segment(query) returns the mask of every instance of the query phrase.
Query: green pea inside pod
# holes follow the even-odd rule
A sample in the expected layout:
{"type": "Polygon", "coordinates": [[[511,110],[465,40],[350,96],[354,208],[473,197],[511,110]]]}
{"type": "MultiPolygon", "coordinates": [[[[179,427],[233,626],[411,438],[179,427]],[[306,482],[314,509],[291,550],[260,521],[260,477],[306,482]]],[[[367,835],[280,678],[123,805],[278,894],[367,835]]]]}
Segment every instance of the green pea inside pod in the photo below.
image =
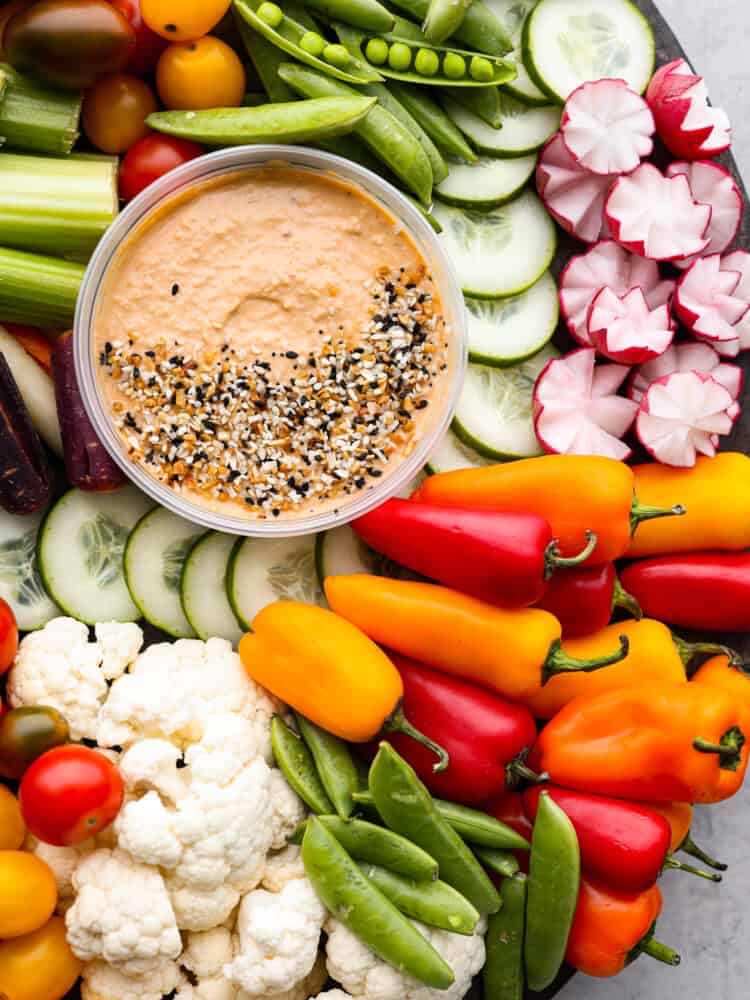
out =
{"type": "Polygon", "coordinates": [[[322,55],[328,44],[323,36],[314,31],[307,31],[302,37],[299,42],[300,46],[304,51],[313,56],[318,57],[322,55]]]}
{"type": "Polygon", "coordinates": [[[272,28],[278,27],[281,23],[283,19],[283,11],[277,4],[270,2],[264,2],[257,8],[257,16],[272,28]]]}
{"type": "Polygon", "coordinates": [[[0,718],[0,777],[20,780],[27,769],[36,759],[49,750],[68,742],[69,738],[69,729],[66,720],[55,708],[44,706],[27,706],[13,709],[0,718]]]}
{"type": "Polygon", "coordinates": [[[469,73],[471,78],[479,82],[488,82],[492,80],[494,76],[494,70],[491,62],[487,59],[481,56],[473,56],[469,66],[469,73]]]}
{"type": "Polygon", "coordinates": [[[342,69],[346,67],[351,60],[351,55],[342,44],[326,44],[322,54],[323,59],[329,64],[342,69]]]}
{"type": "Polygon", "coordinates": [[[388,64],[391,69],[398,72],[405,72],[409,69],[412,59],[412,52],[409,46],[402,42],[394,42],[390,47],[388,55],[388,64]]]}
{"type": "Polygon", "coordinates": [[[415,57],[414,66],[415,71],[421,76],[432,77],[436,75],[440,68],[439,55],[433,50],[424,48],[420,48],[417,52],[415,57]]]}
{"type": "Polygon", "coordinates": [[[466,75],[467,69],[465,59],[460,55],[449,51],[445,56],[443,62],[443,73],[449,79],[456,80],[461,79],[466,75]]]}
{"type": "Polygon", "coordinates": [[[378,38],[372,38],[367,43],[365,49],[365,55],[368,61],[373,64],[378,66],[385,65],[388,59],[389,51],[389,45],[385,40],[378,38]]]}

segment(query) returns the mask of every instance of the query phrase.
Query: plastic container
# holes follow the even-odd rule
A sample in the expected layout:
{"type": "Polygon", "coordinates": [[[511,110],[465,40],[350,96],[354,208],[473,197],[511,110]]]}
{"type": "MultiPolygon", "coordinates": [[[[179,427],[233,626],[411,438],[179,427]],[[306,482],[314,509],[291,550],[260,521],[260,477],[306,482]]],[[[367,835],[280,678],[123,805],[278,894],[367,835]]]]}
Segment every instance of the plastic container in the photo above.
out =
{"type": "Polygon", "coordinates": [[[76,372],[85,408],[104,446],[131,481],[162,506],[206,528],[234,534],[264,537],[300,535],[327,530],[358,517],[403,489],[420,472],[432,450],[447,429],[456,406],[467,361],[467,337],[464,301],[456,275],[432,228],[418,210],[399,191],[372,172],[338,156],[302,147],[270,145],[236,147],[212,153],[187,163],[155,182],[125,208],[103,237],[89,263],[79,295],[75,319],[74,347],[76,372]],[[338,510],[297,516],[290,513],[281,519],[233,516],[203,507],[170,489],[128,457],[106,403],[99,392],[93,338],[97,299],[107,270],[121,244],[148,214],[177,193],[223,175],[276,163],[325,174],[362,189],[406,228],[423,256],[439,291],[449,335],[448,369],[444,374],[442,399],[432,405],[432,419],[409,456],[394,469],[384,474],[372,488],[351,497],[342,497],[338,510]]]}

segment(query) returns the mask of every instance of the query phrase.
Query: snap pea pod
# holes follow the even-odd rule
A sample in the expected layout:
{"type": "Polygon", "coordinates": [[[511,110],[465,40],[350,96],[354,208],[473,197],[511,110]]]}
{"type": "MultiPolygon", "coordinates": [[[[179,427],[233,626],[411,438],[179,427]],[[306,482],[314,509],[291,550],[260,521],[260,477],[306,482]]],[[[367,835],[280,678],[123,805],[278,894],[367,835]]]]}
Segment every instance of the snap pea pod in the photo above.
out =
{"type": "Polygon", "coordinates": [[[439,234],[443,231],[442,226],[434,215],[430,212],[415,199],[406,193],[405,196],[407,198],[426,220],[436,234],[439,234]]]}
{"type": "MultiPolygon", "coordinates": [[[[320,815],[319,820],[353,858],[386,868],[403,876],[423,883],[436,880],[438,875],[438,864],[429,854],[416,845],[388,829],[359,819],[345,820],[333,815],[320,815]]],[[[303,821],[288,839],[292,843],[301,843],[307,824],[303,821]]]]}
{"type": "Polygon", "coordinates": [[[242,41],[264,89],[272,103],[281,103],[295,100],[296,94],[278,75],[278,68],[285,58],[285,54],[276,46],[272,44],[264,37],[252,29],[246,21],[238,16],[235,18],[242,41]]]}
{"type": "Polygon", "coordinates": [[[530,864],[524,949],[524,958],[528,988],[534,991],[542,991],[553,983],[562,966],[577,904],[580,884],[580,852],[577,836],[572,823],[566,814],[547,792],[542,792],[533,831],[530,864]]]}
{"type": "Polygon", "coordinates": [[[486,939],[486,961],[483,972],[484,996],[489,1000],[523,1000],[524,988],[523,948],[527,887],[526,877],[520,874],[504,880],[500,890],[503,905],[500,911],[489,918],[486,939]]]}
{"type": "Polygon", "coordinates": [[[471,5],[472,0],[430,0],[427,14],[424,21],[423,29],[428,40],[434,44],[439,44],[454,34],[459,30],[468,9],[471,5]]]}
{"type": "Polygon", "coordinates": [[[453,971],[416,928],[365,876],[353,859],[317,819],[311,817],[304,835],[301,852],[306,874],[325,907],[372,951],[385,962],[434,989],[447,989],[454,981],[453,971]]]}
{"type": "MultiPolygon", "coordinates": [[[[390,85],[391,92],[420,125],[442,152],[450,156],[454,156],[471,163],[476,162],[478,158],[458,128],[443,109],[421,88],[393,81],[390,85]]],[[[475,92],[475,88],[456,88],[464,92],[475,92]]],[[[477,92],[484,92],[488,88],[479,88],[477,92]]]]}
{"type": "Polygon", "coordinates": [[[289,784],[310,809],[317,813],[330,814],[334,809],[319,778],[311,753],[298,735],[284,723],[280,716],[273,716],[270,728],[272,749],[276,763],[289,784]]]}
{"type": "MultiPolygon", "coordinates": [[[[463,839],[472,844],[503,850],[512,849],[528,850],[530,846],[528,842],[507,825],[480,811],[438,799],[433,799],[435,808],[463,839]]],[[[367,808],[376,809],[372,792],[356,792],[353,797],[356,803],[367,808]]]]}
{"type": "Polygon", "coordinates": [[[502,123],[502,106],[499,88],[474,88],[446,87],[442,92],[473,113],[491,127],[499,129],[502,123]]]}
{"type": "Polygon", "coordinates": [[[406,878],[375,864],[360,862],[359,866],[367,878],[405,915],[428,925],[463,935],[472,935],[481,915],[467,899],[453,887],[440,880],[423,882],[406,878]]]}
{"type": "MultiPolygon", "coordinates": [[[[354,162],[382,176],[386,173],[378,161],[360,141],[356,136],[352,134],[328,139],[320,139],[315,142],[315,147],[354,162]]],[[[384,179],[390,179],[389,175],[384,179]]]]}
{"type": "Polygon", "coordinates": [[[250,92],[246,93],[243,102],[243,106],[250,107],[258,107],[268,103],[269,99],[267,94],[264,90],[257,92],[250,92]]]}
{"type": "Polygon", "coordinates": [[[481,914],[494,913],[500,906],[499,895],[483,868],[457,833],[438,813],[430,794],[413,769],[388,743],[382,742],[371,767],[369,782],[376,808],[387,826],[423,848],[438,861],[441,879],[462,892],[481,914]]]}
{"type": "Polygon", "coordinates": [[[199,111],[169,111],[152,113],[145,123],[153,130],[177,137],[220,146],[266,143],[290,144],[312,142],[319,138],[333,137],[351,132],[376,105],[376,100],[362,95],[354,96],[348,95],[250,107],[205,110],[199,111]]]}
{"type": "Polygon", "coordinates": [[[492,848],[475,846],[473,849],[476,856],[485,867],[507,878],[511,877],[520,871],[520,865],[513,853],[492,848]]]}
{"type": "MultiPolygon", "coordinates": [[[[475,0],[466,12],[464,17],[454,36],[456,40],[470,48],[487,55],[502,56],[512,51],[514,41],[488,5],[479,0],[475,0]]],[[[428,13],[430,0],[391,0],[392,5],[417,22],[424,23],[428,13]]]]}
{"type": "Polygon", "coordinates": [[[394,22],[394,15],[377,0],[304,0],[305,4],[327,17],[370,31],[379,32],[391,30],[394,22]]]}
{"type": "MultiPolygon", "coordinates": [[[[426,205],[431,203],[433,180],[430,162],[415,137],[389,112],[375,103],[369,114],[360,121],[354,131],[380,160],[426,205]]],[[[340,82],[299,64],[285,63],[279,69],[279,76],[298,93],[310,98],[337,95],[351,96],[357,92],[340,82]]]]}
{"type": "Polygon", "coordinates": [[[348,818],[354,810],[353,792],[359,790],[359,777],[350,752],[345,742],[314,724],[298,713],[294,713],[301,736],[311,753],[322,784],[338,815],[344,819],[348,818]]]}
{"type": "Polygon", "coordinates": [[[353,84],[382,81],[382,75],[363,60],[352,56],[347,64],[346,69],[335,65],[305,50],[299,42],[311,30],[283,12],[280,22],[273,27],[256,14],[262,0],[235,0],[234,6],[240,17],[254,29],[271,43],[296,59],[336,79],[353,84]]]}

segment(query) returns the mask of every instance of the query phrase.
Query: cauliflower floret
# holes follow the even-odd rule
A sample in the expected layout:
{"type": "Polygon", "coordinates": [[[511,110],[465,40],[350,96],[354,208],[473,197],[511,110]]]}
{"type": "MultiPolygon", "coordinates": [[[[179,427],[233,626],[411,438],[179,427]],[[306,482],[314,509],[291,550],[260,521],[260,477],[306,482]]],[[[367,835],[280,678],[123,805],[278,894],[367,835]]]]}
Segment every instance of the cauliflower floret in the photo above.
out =
{"type": "Polygon", "coordinates": [[[96,960],[85,964],[82,974],[81,994],[82,1000],[160,1000],[174,990],[180,984],[180,969],[174,961],[163,961],[150,972],[138,977],[127,976],[113,966],[101,960],[96,960]]]}
{"type": "Polygon", "coordinates": [[[202,889],[186,885],[167,875],[165,882],[173,908],[178,927],[185,930],[198,931],[205,931],[224,923],[241,900],[239,891],[226,885],[222,885],[212,889],[202,889]]]}
{"type": "Polygon", "coordinates": [[[238,919],[239,949],[235,960],[224,967],[225,976],[251,994],[267,996],[290,990],[312,970],[317,955],[321,929],[326,912],[307,878],[290,882],[277,894],[261,889],[247,894],[242,900],[238,919]]]}
{"type": "Polygon", "coordinates": [[[102,673],[107,680],[113,680],[121,676],[136,659],[143,644],[143,633],[140,627],[133,622],[123,623],[113,621],[95,624],[95,634],[102,651],[102,673]]]}
{"type": "MultiPolygon", "coordinates": [[[[289,990],[264,997],[263,1000],[308,1000],[321,990],[328,978],[324,955],[319,953],[312,970],[308,975],[289,990]]],[[[252,994],[248,993],[244,990],[238,989],[236,1000],[255,1000],[252,994]]]]}
{"type": "Polygon", "coordinates": [[[107,696],[108,688],[101,667],[103,651],[99,642],[89,642],[89,632],[87,626],[70,618],[53,619],[42,630],[28,634],[21,643],[13,666],[8,676],[7,697],[11,707],[40,704],[52,707],[62,713],[68,723],[72,740],[96,738],[97,718],[102,704],[107,696]]]}
{"type": "Polygon", "coordinates": [[[235,1000],[237,993],[237,987],[225,979],[222,972],[223,966],[232,960],[234,952],[231,932],[221,926],[203,933],[191,933],[187,935],[186,946],[179,963],[190,974],[190,979],[185,978],[176,996],[181,1000],[235,1000]]]}
{"type": "Polygon", "coordinates": [[[100,958],[110,963],[126,975],[139,976],[156,970],[167,959],[176,959],[182,950],[182,943],[163,878],[158,869],[138,862],[122,850],[98,849],[82,859],[72,877],[73,886],[78,896],[66,915],[67,937],[73,952],[85,962],[100,958]]]}
{"type": "Polygon", "coordinates": [[[281,850],[268,856],[262,879],[262,887],[272,892],[280,892],[288,882],[305,877],[305,871],[301,855],[301,847],[291,844],[281,850]]]}
{"type": "Polygon", "coordinates": [[[353,1000],[352,996],[341,989],[333,989],[318,994],[316,997],[310,997],[309,1000],[353,1000]]]}
{"type": "Polygon", "coordinates": [[[152,790],[169,802],[175,803],[185,796],[189,789],[188,777],[183,773],[184,769],[177,766],[182,756],[180,750],[168,741],[159,739],[145,739],[135,744],[122,754],[119,764],[120,770],[127,789],[135,795],[152,790]]]}
{"type": "Polygon", "coordinates": [[[471,937],[426,926],[416,921],[412,922],[453,970],[455,981],[447,990],[431,989],[405,973],[401,973],[380,959],[343,925],[333,918],[329,918],[326,924],[328,935],[326,948],[328,972],[354,998],[365,997],[369,1000],[461,1000],[469,990],[473,976],[481,970],[485,960],[484,934],[487,922],[481,920],[471,937]]]}
{"type": "Polygon", "coordinates": [[[31,834],[27,834],[23,849],[34,854],[46,863],[52,871],[57,886],[58,898],[56,909],[57,913],[64,915],[74,902],[75,892],[73,885],[73,876],[82,858],[94,850],[95,844],[93,839],[86,841],[79,845],[62,847],[50,845],[38,840],[31,834]]]}
{"type": "Polygon", "coordinates": [[[150,791],[142,798],[129,803],[116,819],[116,827],[119,847],[146,864],[172,868],[178,863],[182,852],[182,845],[172,830],[170,815],[156,792],[150,791]]]}
{"type": "Polygon", "coordinates": [[[272,826],[272,837],[271,848],[275,850],[285,847],[289,837],[295,829],[304,819],[306,815],[306,809],[302,801],[287,782],[280,770],[274,768],[271,772],[271,796],[273,809],[272,826]]]}

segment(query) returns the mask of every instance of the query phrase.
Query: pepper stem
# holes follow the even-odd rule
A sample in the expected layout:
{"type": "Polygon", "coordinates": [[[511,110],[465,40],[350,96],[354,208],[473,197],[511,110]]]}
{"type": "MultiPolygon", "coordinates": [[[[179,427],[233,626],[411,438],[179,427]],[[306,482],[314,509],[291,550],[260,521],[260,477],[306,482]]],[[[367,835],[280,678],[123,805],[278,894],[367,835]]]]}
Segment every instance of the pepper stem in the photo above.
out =
{"type": "Polygon", "coordinates": [[[713,858],[709,855],[698,845],[694,841],[689,832],[679,849],[679,850],[695,858],[710,867],[718,871],[722,872],[728,870],[728,865],[713,858]]]}
{"type": "Polygon", "coordinates": [[[619,649],[610,654],[587,659],[577,659],[564,652],[559,639],[553,642],[542,668],[542,687],[555,675],[570,672],[592,672],[621,661],[629,654],[629,638],[623,634],[619,638],[620,644],[619,649]]]}
{"type": "Polygon", "coordinates": [[[672,949],[657,940],[652,939],[644,943],[640,950],[642,954],[648,955],[652,958],[662,963],[675,967],[680,965],[681,961],[680,955],[672,949]]]}
{"type": "Polygon", "coordinates": [[[640,621],[643,617],[643,611],[637,599],[623,588],[619,578],[615,576],[612,604],[612,609],[620,608],[628,612],[635,619],[640,621]]]}
{"type": "Polygon", "coordinates": [[[630,514],[630,518],[631,538],[634,534],[639,524],[644,521],[665,517],[678,516],[683,516],[688,512],[682,504],[677,504],[670,508],[663,508],[651,506],[641,505],[638,500],[637,496],[634,491],[630,514]]]}
{"type": "Polygon", "coordinates": [[[719,758],[719,769],[736,772],[739,768],[741,761],[741,754],[746,742],[745,735],[739,727],[731,727],[723,736],[719,744],[713,743],[698,737],[693,742],[693,747],[697,752],[705,754],[716,754],[719,758]]]}
{"type": "Polygon", "coordinates": [[[574,556],[566,557],[560,556],[559,543],[554,538],[545,549],[544,558],[545,564],[544,579],[548,580],[557,568],[570,568],[582,564],[593,552],[597,543],[597,535],[593,531],[585,530],[586,545],[581,552],[574,556]]]}
{"type": "Polygon", "coordinates": [[[383,726],[383,731],[402,733],[428,748],[438,757],[438,762],[432,767],[435,773],[443,771],[448,767],[450,760],[448,752],[413,726],[404,715],[400,704],[383,726]]]}
{"type": "Polygon", "coordinates": [[[673,633],[672,637],[683,663],[687,667],[694,657],[704,654],[713,655],[724,655],[728,658],[730,666],[739,667],[742,663],[742,658],[739,653],[723,644],[708,642],[689,642],[673,633]]]}
{"type": "Polygon", "coordinates": [[[707,872],[690,865],[680,862],[671,856],[667,856],[663,866],[663,870],[674,870],[683,871],[716,883],[722,882],[722,875],[714,872],[707,872]]]}
{"type": "Polygon", "coordinates": [[[517,757],[506,765],[506,784],[509,789],[514,789],[523,782],[535,785],[548,783],[550,779],[549,773],[545,773],[538,774],[525,763],[529,752],[528,748],[519,753],[517,757]]]}

